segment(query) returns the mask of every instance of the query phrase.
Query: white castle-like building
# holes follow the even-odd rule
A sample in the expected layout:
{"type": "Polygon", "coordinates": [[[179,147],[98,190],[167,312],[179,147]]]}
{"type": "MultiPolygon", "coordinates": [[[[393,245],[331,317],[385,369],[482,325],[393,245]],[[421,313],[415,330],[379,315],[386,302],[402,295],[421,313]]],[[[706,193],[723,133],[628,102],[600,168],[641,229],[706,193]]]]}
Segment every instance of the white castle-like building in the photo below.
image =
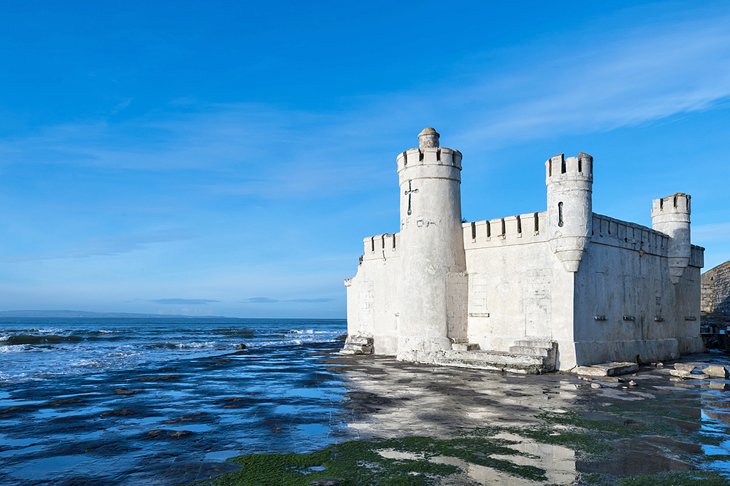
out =
{"type": "Polygon", "coordinates": [[[346,280],[348,336],[343,353],[391,355],[406,361],[536,373],[614,361],[650,362],[676,358],[681,354],[699,352],[704,349],[700,334],[700,269],[703,265],[704,249],[690,243],[690,195],[679,193],[652,201],[652,229],[592,212],[593,158],[584,152],[575,157],[555,156],[546,161],[547,211],[473,222],[462,222],[460,182],[462,155],[459,151],[439,146],[439,134],[430,127],[419,133],[419,145],[396,156],[400,190],[400,233],[375,235],[364,239],[364,251],[355,277],[346,280]]]}

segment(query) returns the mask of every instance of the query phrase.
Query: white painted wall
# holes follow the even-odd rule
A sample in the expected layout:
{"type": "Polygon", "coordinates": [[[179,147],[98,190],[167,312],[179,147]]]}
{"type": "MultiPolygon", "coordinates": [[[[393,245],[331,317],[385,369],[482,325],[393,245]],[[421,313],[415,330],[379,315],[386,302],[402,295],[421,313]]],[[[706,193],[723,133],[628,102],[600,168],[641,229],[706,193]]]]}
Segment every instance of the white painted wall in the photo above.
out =
{"type": "Polygon", "coordinates": [[[546,212],[542,212],[463,224],[469,282],[468,336],[470,342],[478,343],[482,349],[505,351],[517,340],[532,337],[551,339],[559,343],[559,361],[569,363],[574,361],[572,347],[573,274],[567,271],[550,247],[546,212]]]}
{"type": "Polygon", "coordinates": [[[670,260],[667,256],[670,240],[666,235],[648,228],[599,215],[594,215],[594,233],[576,278],[575,332],[577,363],[582,364],[619,360],[634,360],[638,354],[641,361],[659,361],[678,357],[680,353],[697,352],[703,349],[699,333],[699,268],[690,267],[678,283],[673,285],[670,275],[670,260]],[[696,321],[685,320],[694,316],[696,321]]]}
{"type": "Polygon", "coordinates": [[[364,239],[364,251],[362,261],[359,265],[355,277],[345,282],[347,290],[348,335],[373,337],[375,354],[396,355],[397,351],[398,322],[398,277],[400,273],[399,234],[389,234],[379,235],[364,239]]]}

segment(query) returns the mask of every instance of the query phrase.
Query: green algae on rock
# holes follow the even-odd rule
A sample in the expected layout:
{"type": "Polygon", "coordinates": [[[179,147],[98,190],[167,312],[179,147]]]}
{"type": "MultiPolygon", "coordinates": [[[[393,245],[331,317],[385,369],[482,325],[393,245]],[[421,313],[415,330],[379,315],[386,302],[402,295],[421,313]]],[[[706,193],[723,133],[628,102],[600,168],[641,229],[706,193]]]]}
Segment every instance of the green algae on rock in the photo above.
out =
{"type": "Polygon", "coordinates": [[[465,435],[451,439],[439,439],[427,437],[411,437],[376,440],[359,440],[333,445],[312,453],[298,454],[256,454],[240,456],[231,460],[242,466],[241,470],[215,479],[212,484],[221,485],[255,484],[268,485],[308,485],[315,481],[328,478],[336,478],[343,484],[369,484],[410,485],[430,484],[443,478],[461,473],[462,469],[448,460],[454,459],[494,469],[527,480],[546,481],[545,471],[537,467],[517,464],[494,456],[523,455],[523,453],[508,447],[512,442],[508,440],[478,435],[465,435]],[[401,453],[394,458],[388,451],[396,451],[401,453]]]}

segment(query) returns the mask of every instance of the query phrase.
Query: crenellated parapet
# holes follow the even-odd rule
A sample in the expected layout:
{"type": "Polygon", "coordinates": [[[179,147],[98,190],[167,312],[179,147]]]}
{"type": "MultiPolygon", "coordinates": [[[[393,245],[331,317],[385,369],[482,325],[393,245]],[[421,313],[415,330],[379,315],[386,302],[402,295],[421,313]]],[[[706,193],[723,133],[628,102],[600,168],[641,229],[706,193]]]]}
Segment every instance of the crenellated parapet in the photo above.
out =
{"type": "Polygon", "coordinates": [[[545,164],[546,168],[546,184],[558,184],[574,181],[592,183],[593,179],[593,157],[586,153],[581,152],[577,157],[567,157],[563,154],[556,155],[547,160],[545,164]]]}
{"type": "Polygon", "coordinates": [[[397,155],[397,167],[399,172],[404,168],[422,165],[451,166],[461,169],[462,155],[459,150],[443,147],[430,147],[422,148],[418,147],[409,149],[397,155]]]}
{"type": "Polygon", "coordinates": [[[563,153],[552,157],[546,161],[547,206],[549,237],[552,251],[560,260],[567,271],[574,272],[578,270],[582,257],[591,237],[592,213],[593,158],[589,154],[581,153],[576,157],[565,157],[563,153]]]}
{"type": "Polygon", "coordinates": [[[644,254],[660,256],[666,256],[669,245],[669,238],[663,233],[647,227],[633,223],[623,221],[603,215],[593,213],[591,244],[599,244],[631,250],[644,254]]]}
{"type": "Polygon", "coordinates": [[[480,248],[495,247],[532,243],[546,240],[548,235],[547,226],[547,212],[535,212],[481,221],[462,223],[464,239],[465,250],[480,248]]]}
{"type": "Polygon", "coordinates": [[[652,228],[665,234],[669,237],[669,245],[667,253],[669,260],[670,276],[673,283],[678,283],[685,269],[689,265],[692,254],[690,228],[691,196],[683,193],[675,193],[673,195],[653,200],[652,205],[652,228]]]}
{"type": "Polygon", "coordinates": [[[363,260],[379,260],[393,258],[399,256],[400,236],[397,232],[393,234],[382,234],[364,238],[363,260]]]}
{"type": "Polygon", "coordinates": [[[431,147],[423,148],[419,147],[407,150],[399,154],[396,159],[400,183],[408,180],[426,177],[440,177],[460,181],[460,175],[462,158],[462,154],[457,150],[449,148],[431,147]]]}

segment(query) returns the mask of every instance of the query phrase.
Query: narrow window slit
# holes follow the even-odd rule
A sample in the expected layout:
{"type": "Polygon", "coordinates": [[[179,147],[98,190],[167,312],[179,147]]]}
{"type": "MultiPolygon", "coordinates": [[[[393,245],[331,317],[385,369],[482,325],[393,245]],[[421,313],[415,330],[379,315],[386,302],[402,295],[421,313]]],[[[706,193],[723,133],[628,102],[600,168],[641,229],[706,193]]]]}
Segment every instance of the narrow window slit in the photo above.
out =
{"type": "Polygon", "coordinates": [[[559,202],[558,205],[558,226],[561,227],[562,227],[564,223],[563,218],[563,202],[559,202]]]}

